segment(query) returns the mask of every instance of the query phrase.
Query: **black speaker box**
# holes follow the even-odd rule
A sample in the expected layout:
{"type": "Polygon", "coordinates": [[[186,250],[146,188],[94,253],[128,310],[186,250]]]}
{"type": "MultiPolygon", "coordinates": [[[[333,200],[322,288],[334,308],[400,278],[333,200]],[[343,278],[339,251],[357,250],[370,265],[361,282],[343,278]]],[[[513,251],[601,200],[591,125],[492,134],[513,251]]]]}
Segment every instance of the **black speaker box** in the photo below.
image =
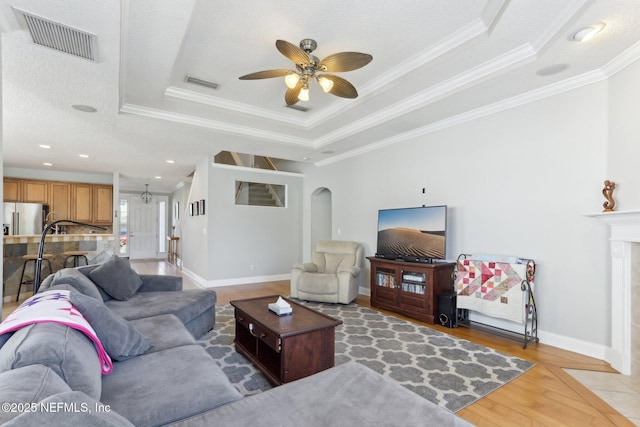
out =
{"type": "Polygon", "coordinates": [[[437,319],[438,323],[444,326],[452,328],[457,327],[456,292],[444,292],[438,296],[438,317],[437,319]]]}

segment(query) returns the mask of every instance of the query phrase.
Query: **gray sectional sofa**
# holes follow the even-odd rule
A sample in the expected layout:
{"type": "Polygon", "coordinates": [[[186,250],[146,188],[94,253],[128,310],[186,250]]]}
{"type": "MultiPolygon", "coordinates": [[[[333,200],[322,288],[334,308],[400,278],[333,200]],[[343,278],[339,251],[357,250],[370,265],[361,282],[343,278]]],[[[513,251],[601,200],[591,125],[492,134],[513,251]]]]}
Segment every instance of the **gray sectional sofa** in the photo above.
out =
{"type": "Polygon", "coordinates": [[[125,260],[115,257],[103,265],[64,269],[46,278],[39,291],[68,291],[70,302],[88,319],[113,362],[113,371],[103,376],[95,345],[79,330],[55,323],[37,323],[0,336],[0,426],[67,426],[71,425],[112,426],[209,426],[214,425],[237,426],[335,426],[361,424],[385,426],[412,425],[467,426],[465,421],[427,401],[390,380],[359,364],[350,362],[298,381],[243,399],[208,353],[195,341],[214,326],[216,294],[210,290],[182,290],[182,278],[170,276],[136,275],[125,260]]]}
{"type": "Polygon", "coordinates": [[[13,402],[15,407],[0,411],[0,424],[15,425],[40,425],[43,417],[49,425],[59,419],[59,425],[119,425],[152,426],[169,424],[205,412],[241,397],[215,362],[195,341],[214,326],[216,294],[210,290],[182,290],[182,278],[170,276],[138,275],[130,269],[127,260],[113,258],[107,264],[62,270],[44,279],[39,293],[49,290],[72,290],[72,303],[78,306],[87,305],[88,319],[110,355],[114,359],[105,341],[115,340],[116,347],[122,343],[134,349],[116,349],[118,360],[113,360],[113,371],[103,376],[95,346],[82,332],[61,324],[41,323],[25,327],[0,337],[0,390],[0,402],[13,402]],[[137,278],[136,291],[121,295],[98,285],[105,277],[115,285],[137,278]],[[37,405],[30,408],[24,406],[25,402],[36,403],[43,401],[57,411],[45,413],[37,405]],[[85,405],[63,406],[85,401],[88,410],[84,411],[85,405]],[[101,337],[101,326],[104,334],[112,333],[112,337],[101,337]],[[119,332],[118,325],[130,328],[119,332]],[[111,323],[124,319],[128,322],[111,323]]]}

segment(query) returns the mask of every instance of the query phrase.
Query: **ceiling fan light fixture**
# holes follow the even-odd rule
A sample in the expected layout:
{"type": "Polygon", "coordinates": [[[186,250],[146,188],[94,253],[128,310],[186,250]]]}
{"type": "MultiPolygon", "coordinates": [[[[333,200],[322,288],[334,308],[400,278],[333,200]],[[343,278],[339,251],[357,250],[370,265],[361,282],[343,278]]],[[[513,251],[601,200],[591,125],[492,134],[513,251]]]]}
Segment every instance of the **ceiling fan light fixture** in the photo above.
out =
{"type": "Polygon", "coordinates": [[[329,93],[333,87],[334,84],[333,81],[323,76],[317,76],[316,78],[319,84],[322,88],[325,93],[329,93]]]}
{"type": "Polygon", "coordinates": [[[293,89],[295,88],[298,83],[300,79],[300,76],[296,73],[290,73],[285,76],[285,83],[288,88],[293,89]]]}
{"type": "Polygon", "coordinates": [[[309,101],[309,89],[307,84],[305,84],[301,89],[299,93],[298,98],[301,101],[309,101]]]}

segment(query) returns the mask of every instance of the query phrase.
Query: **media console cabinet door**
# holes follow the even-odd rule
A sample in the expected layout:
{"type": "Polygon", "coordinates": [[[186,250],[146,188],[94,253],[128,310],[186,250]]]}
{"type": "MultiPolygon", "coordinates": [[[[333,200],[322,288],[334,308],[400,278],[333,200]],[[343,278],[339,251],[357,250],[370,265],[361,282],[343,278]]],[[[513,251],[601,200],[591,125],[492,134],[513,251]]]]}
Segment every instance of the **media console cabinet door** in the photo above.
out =
{"type": "Polygon", "coordinates": [[[373,257],[368,257],[371,264],[371,306],[397,312],[423,321],[431,324],[435,324],[437,309],[437,298],[440,293],[453,289],[453,281],[451,277],[455,263],[437,263],[429,264],[381,259],[373,257]]]}

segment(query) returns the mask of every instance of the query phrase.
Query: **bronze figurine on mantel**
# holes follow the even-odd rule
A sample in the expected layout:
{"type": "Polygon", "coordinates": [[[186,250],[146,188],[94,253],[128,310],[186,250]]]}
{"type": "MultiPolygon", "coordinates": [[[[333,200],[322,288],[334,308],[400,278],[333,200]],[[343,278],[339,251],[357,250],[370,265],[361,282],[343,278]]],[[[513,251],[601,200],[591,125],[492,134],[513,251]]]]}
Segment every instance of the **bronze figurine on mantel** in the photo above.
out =
{"type": "Polygon", "coordinates": [[[605,186],[602,191],[603,196],[608,200],[602,204],[604,208],[603,212],[610,212],[614,211],[615,203],[613,196],[613,192],[615,188],[615,182],[607,180],[605,180],[604,183],[605,186]]]}

